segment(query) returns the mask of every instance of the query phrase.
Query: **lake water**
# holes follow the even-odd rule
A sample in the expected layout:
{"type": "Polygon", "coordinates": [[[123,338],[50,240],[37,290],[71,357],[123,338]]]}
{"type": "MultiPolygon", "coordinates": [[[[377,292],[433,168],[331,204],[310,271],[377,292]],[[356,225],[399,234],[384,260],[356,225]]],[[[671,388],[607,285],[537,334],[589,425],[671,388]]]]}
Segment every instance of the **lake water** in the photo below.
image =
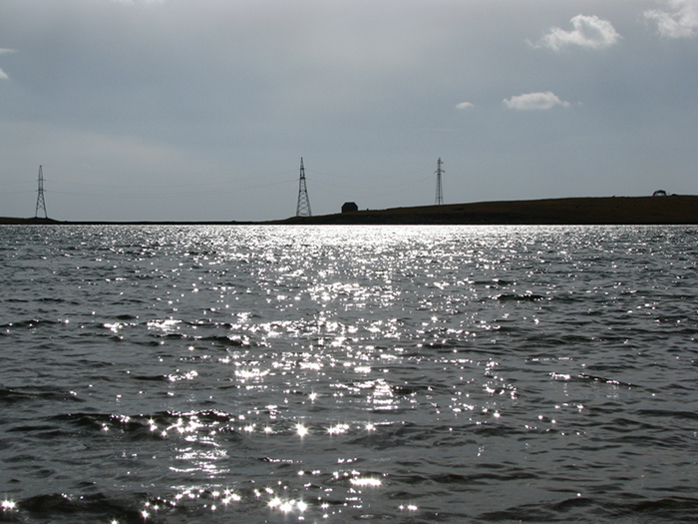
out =
{"type": "Polygon", "coordinates": [[[0,521],[68,523],[397,522],[694,522],[698,513],[698,229],[694,227],[246,227],[0,226],[0,498],[0,521]]]}

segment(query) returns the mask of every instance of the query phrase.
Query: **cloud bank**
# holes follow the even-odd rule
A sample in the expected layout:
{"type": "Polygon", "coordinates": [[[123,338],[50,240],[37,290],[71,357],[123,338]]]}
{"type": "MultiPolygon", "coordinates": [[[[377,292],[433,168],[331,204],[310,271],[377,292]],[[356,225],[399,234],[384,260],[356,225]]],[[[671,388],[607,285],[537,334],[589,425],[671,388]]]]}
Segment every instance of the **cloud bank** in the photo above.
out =
{"type": "Polygon", "coordinates": [[[668,3],[674,10],[670,12],[659,10],[648,10],[644,12],[644,16],[647,20],[654,21],[657,25],[658,32],[661,36],[674,39],[695,37],[698,33],[698,0],[673,0],[668,3]]]}
{"type": "Polygon", "coordinates": [[[503,102],[507,108],[517,110],[525,111],[548,110],[556,106],[561,106],[566,107],[571,106],[569,102],[563,101],[551,91],[540,92],[524,94],[503,100],[503,102]]]}
{"type": "Polygon", "coordinates": [[[462,110],[466,110],[474,107],[474,105],[472,103],[468,102],[462,102],[456,105],[456,107],[457,109],[462,110]]]}
{"type": "Polygon", "coordinates": [[[570,21],[573,27],[573,31],[566,31],[558,27],[554,27],[545,35],[541,39],[537,44],[533,44],[534,47],[546,47],[559,52],[564,46],[574,45],[594,49],[607,48],[617,43],[621,37],[617,32],[611,22],[601,19],[596,16],[588,16],[580,14],[572,18],[570,21]]]}

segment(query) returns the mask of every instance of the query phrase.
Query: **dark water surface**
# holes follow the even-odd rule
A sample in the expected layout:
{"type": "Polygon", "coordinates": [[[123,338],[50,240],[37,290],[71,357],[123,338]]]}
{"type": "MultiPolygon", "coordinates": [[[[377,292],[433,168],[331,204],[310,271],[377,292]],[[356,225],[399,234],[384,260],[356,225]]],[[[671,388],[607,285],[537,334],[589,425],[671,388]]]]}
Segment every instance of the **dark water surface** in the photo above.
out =
{"type": "Polygon", "coordinates": [[[0,227],[0,455],[0,521],[68,523],[389,522],[697,522],[698,507],[698,230],[694,227],[50,227],[0,227]]]}

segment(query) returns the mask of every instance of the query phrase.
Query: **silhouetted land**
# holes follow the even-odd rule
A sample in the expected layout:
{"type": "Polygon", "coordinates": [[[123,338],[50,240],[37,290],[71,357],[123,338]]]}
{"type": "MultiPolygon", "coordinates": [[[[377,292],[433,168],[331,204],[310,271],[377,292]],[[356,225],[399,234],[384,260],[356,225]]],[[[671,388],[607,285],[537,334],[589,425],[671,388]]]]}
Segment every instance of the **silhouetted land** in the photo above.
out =
{"type": "Polygon", "coordinates": [[[61,224],[61,222],[52,219],[44,218],[22,218],[4,217],[0,217],[0,224],[5,225],[37,225],[35,224],[54,225],[61,224]]]}
{"type": "Polygon", "coordinates": [[[673,195],[652,197],[620,197],[574,198],[491,202],[369,210],[309,217],[294,217],[283,220],[260,222],[225,222],[221,221],[191,222],[62,222],[54,220],[33,218],[25,219],[0,217],[0,224],[121,224],[136,225],[159,224],[281,224],[368,225],[372,224],[417,225],[422,224],[451,225],[627,225],[698,224],[698,196],[687,196],[673,195]]]}
{"type": "Polygon", "coordinates": [[[407,224],[500,225],[565,225],[698,224],[698,196],[664,196],[660,197],[628,197],[574,198],[521,201],[505,201],[389,209],[372,211],[371,210],[304,218],[295,217],[280,222],[288,224],[300,223],[309,224],[407,224]]]}

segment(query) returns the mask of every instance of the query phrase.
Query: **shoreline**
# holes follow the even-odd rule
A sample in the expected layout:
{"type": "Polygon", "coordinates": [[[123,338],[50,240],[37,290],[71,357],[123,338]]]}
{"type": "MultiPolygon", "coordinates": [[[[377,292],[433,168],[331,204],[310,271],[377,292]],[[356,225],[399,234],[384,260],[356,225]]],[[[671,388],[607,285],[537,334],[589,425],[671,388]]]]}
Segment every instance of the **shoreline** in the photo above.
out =
{"type": "Polygon", "coordinates": [[[61,221],[53,219],[0,217],[0,225],[258,225],[500,225],[698,225],[698,195],[673,195],[668,196],[634,197],[589,197],[487,202],[395,208],[380,210],[367,210],[308,217],[292,217],[280,220],[258,221],[61,221]]]}

